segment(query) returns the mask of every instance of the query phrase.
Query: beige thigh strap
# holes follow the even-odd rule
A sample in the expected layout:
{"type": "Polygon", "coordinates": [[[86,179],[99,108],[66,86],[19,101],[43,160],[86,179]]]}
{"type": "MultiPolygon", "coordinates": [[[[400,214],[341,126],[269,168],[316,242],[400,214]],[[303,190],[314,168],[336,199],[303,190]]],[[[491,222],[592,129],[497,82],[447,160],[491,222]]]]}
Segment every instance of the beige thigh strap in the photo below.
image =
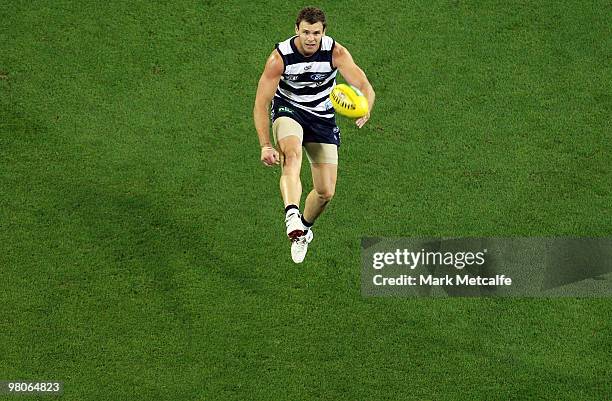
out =
{"type": "Polygon", "coordinates": [[[306,153],[310,163],[325,163],[338,164],[338,148],[335,144],[322,143],[318,143],[308,142],[303,145],[306,150],[306,153]]]}
{"type": "Polygon", "coordinates": [[[303,130],[300,124],[296,121],[289,117],[283,116],[277,118],[274,122],[272,128],[275,144],[278,144],[278,141],[286,137],[291,135],[298,136],[302,142],[303,138],[303,130]]]}

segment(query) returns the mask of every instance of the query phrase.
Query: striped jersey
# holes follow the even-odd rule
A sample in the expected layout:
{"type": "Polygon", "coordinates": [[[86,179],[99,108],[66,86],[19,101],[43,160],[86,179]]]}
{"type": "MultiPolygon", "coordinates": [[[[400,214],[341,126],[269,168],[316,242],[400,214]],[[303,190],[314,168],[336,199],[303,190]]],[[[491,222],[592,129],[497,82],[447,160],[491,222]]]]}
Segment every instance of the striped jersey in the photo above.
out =
{"type": "Polygon", "coordinates": [[[294,42],[294,36],[276,45],[276,49],[280,54],[284,63],[284,69],[275,96],[284,100],[291,104],[316,116],[326,118],[334,118],[334,111],[329,96],[334,85],[337,71],[332,64],[332,53],[336,42],[330,37],[323,35],[318,52],[309,57],[305,57],[298,51],[294,42]]]}

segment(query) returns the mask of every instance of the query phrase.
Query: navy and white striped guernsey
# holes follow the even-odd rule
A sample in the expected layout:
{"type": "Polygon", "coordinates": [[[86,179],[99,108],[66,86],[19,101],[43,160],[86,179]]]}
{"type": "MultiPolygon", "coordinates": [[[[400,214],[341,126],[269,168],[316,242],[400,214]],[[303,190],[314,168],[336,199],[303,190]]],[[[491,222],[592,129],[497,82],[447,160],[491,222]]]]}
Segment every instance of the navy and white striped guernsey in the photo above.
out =
{"type": "Polygon", "coordinates": [[[310,57],[303,56],[297,49],[294,42],[296,35],[286,40],[277,44],[276,49],[280,54],[284,63],[284,69],[275,96],[287,102],[316,116],[324,118],[334,118],[334,111],[329,96],[336,81],[337,69],[332,66],[332,54],[335,44],[335,40],[328,36],[323,36],[318,51],[310,57]]]}

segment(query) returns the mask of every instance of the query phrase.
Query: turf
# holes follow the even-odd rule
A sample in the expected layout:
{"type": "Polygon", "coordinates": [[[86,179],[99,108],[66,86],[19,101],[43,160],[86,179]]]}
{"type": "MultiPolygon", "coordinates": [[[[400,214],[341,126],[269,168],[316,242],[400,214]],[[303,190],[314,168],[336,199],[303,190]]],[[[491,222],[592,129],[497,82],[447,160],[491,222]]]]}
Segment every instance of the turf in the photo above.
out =
{"type": "Polygon", "coordinates": [[[362,299],[359,286],[360,240],[363,236],[608,236],[612,233],[611,60],[611,5],[604,1],[501,1],[321,2],[329,17],[328,34],[347,46],[376,89],[377,102],[370,122],[360,131],[348,120],[340,120],[343,139],[336,196],[316,226],[316,239],[303,266],[292,265],[283,233],[282,206],[278,192],[279,170],[262,168],[251,113],[257,79],[274,44],[292,35],[292,23],[301,4],[257,1],[85,2],[58,0],[51,2],[11,2],[0,7],[0,351],[0,380],[62,380],[65,384],[64,400],[571,400],[610,400],[612,362],[611,303],[608,299],[362,299]]]}

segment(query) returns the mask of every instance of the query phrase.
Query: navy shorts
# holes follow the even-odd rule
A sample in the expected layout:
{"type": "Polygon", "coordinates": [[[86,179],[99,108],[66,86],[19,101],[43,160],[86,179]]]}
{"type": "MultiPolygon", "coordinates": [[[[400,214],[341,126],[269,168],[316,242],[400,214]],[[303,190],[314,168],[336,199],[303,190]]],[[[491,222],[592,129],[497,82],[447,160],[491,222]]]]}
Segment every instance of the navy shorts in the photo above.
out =
{"type": "Polygon", "coordinates": [[[278,97],[274,97],[272,104],[271,115],[273,123],[278,117],[282,116],[291,118],[300,124],[303,130],[303,143],[309,142],[334,144],[340,147],[340,130],[336,123],[335,115],[332,119],[318,117],[289,103],[278,97]]]}

